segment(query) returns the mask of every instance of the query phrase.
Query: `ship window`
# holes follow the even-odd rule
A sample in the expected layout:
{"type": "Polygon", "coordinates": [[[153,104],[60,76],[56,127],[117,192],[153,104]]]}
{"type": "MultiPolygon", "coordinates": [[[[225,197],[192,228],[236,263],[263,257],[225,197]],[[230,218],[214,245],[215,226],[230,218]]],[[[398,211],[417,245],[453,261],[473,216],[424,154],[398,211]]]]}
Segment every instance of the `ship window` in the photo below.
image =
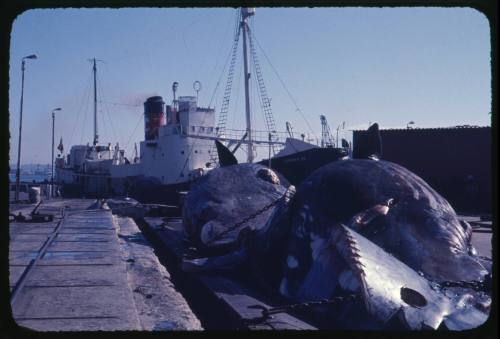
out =
{"type": "Polygon", "coordinates": [[[199,127],[199,131],[203,133],[205,132],[205,128],[203,127],[199,127]]]}
{"type": "Polygon", "coordinates": [[[195,126],[191,126],[191,131],[194,132],[195,132],[195,126]]]}
{"type": "Polygon", "coordinates": [[[181,154],[184,154],[186,152],[182,151],[181,150],[181,154]]]}

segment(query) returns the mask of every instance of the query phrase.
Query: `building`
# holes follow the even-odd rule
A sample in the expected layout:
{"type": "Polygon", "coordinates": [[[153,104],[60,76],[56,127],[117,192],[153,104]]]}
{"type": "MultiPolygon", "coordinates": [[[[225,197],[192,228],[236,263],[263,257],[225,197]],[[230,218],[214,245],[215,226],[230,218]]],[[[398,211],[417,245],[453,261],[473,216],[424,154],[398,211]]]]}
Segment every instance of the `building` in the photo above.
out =
{"type": "MultiPolygon", "coordinates": [[[[402,165],[418,175],[449,201],[454,208],[459,212],[491,213],[492,203],[492,135],[491,127],[466,126],[446,128],[427,128],[393,129],[380,130],[382,145],[382,159],[402,165]]],[[[360,145],[360,139],[365,139],[366,131],[353,131],[353,153],[360,145]]]]}

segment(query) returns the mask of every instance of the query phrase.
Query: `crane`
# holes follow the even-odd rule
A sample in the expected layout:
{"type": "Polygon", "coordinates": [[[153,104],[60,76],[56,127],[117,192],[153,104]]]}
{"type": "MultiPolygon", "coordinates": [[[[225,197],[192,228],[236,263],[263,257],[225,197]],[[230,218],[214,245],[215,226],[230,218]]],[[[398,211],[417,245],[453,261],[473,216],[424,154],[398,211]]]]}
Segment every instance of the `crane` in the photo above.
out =
{"type": "Polygon", "coordinates": [[[327,121],[325,116],[324,115],[320,115],[321,124],[322,128],[321,147],[333,147],[335,146],[332,138],[330,129],[327,121]]]}

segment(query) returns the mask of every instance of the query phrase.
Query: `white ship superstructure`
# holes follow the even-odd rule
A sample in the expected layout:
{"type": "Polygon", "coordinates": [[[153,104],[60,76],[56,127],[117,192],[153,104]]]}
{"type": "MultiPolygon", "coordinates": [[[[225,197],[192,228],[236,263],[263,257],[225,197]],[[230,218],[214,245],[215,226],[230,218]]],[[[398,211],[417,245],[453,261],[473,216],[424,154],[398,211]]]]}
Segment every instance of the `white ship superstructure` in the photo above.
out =
{"type": "MultiPolygon", "coordinates": [[[[191,181],[204,174],[211,169],[214,133],[215,114],[214,109],[198,107],[196,96],[182,96],[175,100],[176,83],[174,83],[174,99],[172,105],[166,105],[160,95],[148,98],[144,104],[144,126],[145,138],[140,143],[140,152],[130,160],[125,157],[124,150],[120,149],[118,144],[98,145],[97,127],[94,123],[94,145],[74,145],[67,156],[56,158],[56,182],[62,187],[64,195],[78,195],[103,197],[107,196],[128,194],[130,188],[137,187],[141,181],[149,181],[166,187],[171,186],[177,190],[185,188],[191,181]]],[[[94,72],[96,71],[94,60],[94,72]]]]}
{"type": "Polygon", "coordinates": [[[164,111],[164,103],[161,97],[157,96],[148,99],[145,103],[145,140],[140,142],[140,155],[135,164],[127,161],[114,164],[110,167],[110,171],[113,193],[118,194],[125,194],[128,187],[127,180],[132,183],[136,179],[142,178],[166,186],[172,185],[177,186],[187,183],[204,174],[211,169],[211,161],[210,154],[213,141],[207,139],[193,138],[188,135],[213,137],[215,114],[213,109],[198,107],[196,97],[190,96],[181,96],[174,106],[167,105],[164,111]]]}
{"type": "MultiPolygon", "coordinates": [[[[188,134],[212,137],[214,133],[214,109],[197,107],[196,96],[181,96],[178,101],[178,109],[166,105],[166,119],[161,118],[161,113],[158,109],[154,112],[145,110],[146,125],[149,121],[150,127],[146,126],[146,137],[140,144],[140,160],[143,176],[158,178],[162,184],[175,184],[191,180],[200,175],[210,168],[210,152],[213,141],[199,138],[190,138],[188,134]],[[161,125],[154,125],[159,121],[161,125]]],[[[157,100],[154,105],[159,108],[161,97],[154,97],[147,100],[157,100]]]]}

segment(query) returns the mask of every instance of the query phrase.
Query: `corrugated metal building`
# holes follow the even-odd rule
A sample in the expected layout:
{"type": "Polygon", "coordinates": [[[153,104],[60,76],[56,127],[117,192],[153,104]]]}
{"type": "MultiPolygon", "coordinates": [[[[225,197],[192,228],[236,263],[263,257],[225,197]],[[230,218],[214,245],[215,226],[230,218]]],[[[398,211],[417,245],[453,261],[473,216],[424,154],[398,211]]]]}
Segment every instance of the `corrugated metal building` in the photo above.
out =
{"type": "MultiPolygon", "coordinates": [[[[421,177],[449,201],[458,212],[471,212],[490,213],[492,206],[492,142],[491,127],[460,126],[449,128],[430,128],[392,129],[380,130],[382,145],[382,158],[399,164],[409,169],[421,177]]],[[[360,139],[364,139],[366,131],[353,131],[353,153],[360,145],[360,139]]]]}

